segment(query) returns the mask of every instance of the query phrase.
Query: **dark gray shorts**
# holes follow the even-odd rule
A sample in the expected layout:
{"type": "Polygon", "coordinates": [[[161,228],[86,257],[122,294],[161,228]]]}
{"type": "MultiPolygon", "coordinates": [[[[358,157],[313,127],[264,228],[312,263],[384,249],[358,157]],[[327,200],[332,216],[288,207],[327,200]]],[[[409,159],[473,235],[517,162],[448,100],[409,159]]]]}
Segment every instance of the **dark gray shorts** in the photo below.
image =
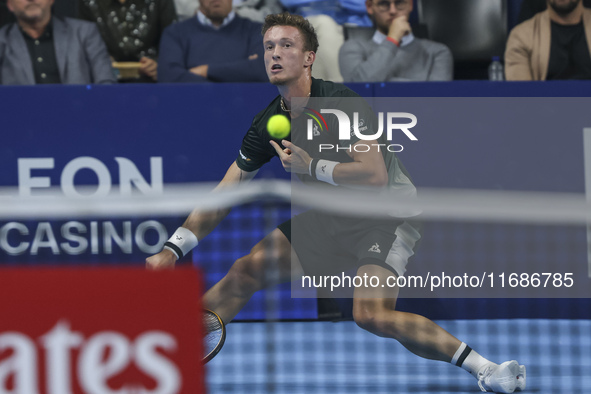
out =
{"type": "Polygon", "coordinates": [[[314,211],[307,211],[277,226],[289,240],[299,259],[306,275],[331,275],[361,267],[360,262],[366,259],[371,259],[376,263],[388,269],[398,276],[404,275],[409,258],[414,254],[414,250],[421,236],[419,224],[401,219],[393,219],[383,220],[336,216],[314,211]]]}

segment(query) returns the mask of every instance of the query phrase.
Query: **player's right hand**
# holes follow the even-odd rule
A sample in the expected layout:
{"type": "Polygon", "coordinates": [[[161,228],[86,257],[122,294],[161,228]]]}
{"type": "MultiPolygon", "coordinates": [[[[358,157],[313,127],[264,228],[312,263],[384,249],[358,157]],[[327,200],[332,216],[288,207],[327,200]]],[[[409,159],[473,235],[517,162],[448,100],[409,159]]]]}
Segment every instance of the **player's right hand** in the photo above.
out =
{"type": "Polygon", "coordinates": [[[282,149],[275,141],[271,140],[270,143],[276,151],[281,161],[284,168],[287,172],[303,174],[308,174],[311,158],[308,153],[290,141],[282,140],[281,142],[285,149],[282,149]]]}
{"type": "Polygon", "coordinates": [[[146,268],[151,270],[170,269],[174,268],[177,258],[175,254],[169,250],[165,249],[159,253],[152,256],[146,258],[146,268]]]}
{"type": "Polygon", "coordinates": [[[412,31],[407,15],[402,15],[395,18],[390,25],[389,29],[388,36],[399,42],[401,41],[402,37],[408,34],[412,31]]]}

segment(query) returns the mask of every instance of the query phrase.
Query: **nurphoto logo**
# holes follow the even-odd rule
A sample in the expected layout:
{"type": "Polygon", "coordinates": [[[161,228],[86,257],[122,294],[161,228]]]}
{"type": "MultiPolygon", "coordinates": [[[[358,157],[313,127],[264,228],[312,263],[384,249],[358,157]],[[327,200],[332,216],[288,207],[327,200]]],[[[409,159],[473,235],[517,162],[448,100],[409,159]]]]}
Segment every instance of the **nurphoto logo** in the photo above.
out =
{"type": "MultiPolygon", "coordinates": [[[[352,136],[364,141],[371,141],[379,139],[386,132],[387,141],[392,141],[394,135],[394,131],[401,131],[410,141],[418,141],[417,137],[409,130],[417,125],[417,117],[411,113],[403,112],[379,112],[377,117],[378,121],[378,126],[377,131],[373,134],[367,134],[368,128],[367,121],[359,116],[358,112],[353,112],[353,121],[352,123],[347,113],[337,109],[320,109],[320,112],[305,106],[305,114],[309,116],[307,120],[307,139],[311,140],[325,133],[329,132],[328,123],[322,114],[331,114],[336,116],[338,124],[338,137],[339,141],[350,141],[352,136]],[[400,119],[405,119],[411,122],[400,123],[400,119]]],[[[364,152],[369,151],[371,146],[377,146],[378,150],[382,149],[386,149],[390,152],[402,152],[403,146],[399,144],[363,144],[357,143],[352,147],[344,147],[333,144],[322,143],[318,145],[320,152],[328,150],[346,150],[353,149],[357,152],[364,152]]]]}

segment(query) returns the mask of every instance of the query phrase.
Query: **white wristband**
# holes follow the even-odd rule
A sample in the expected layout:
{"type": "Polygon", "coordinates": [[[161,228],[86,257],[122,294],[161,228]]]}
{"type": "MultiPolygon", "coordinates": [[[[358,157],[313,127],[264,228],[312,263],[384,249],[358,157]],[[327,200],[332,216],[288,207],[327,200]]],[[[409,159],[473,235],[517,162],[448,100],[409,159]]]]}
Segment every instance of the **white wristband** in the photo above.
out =
{"type": "Polygon", "coordinates": [[[337,186],[338,184],[334,182],[333,176],[333,172],[336,165],[340,164],[339,162],[324,160],[320,159],[318,162],[315,169],[316,177],[319,180],[337,186]]]}
{"type": "Polygon", "coordinates": [[[192,231],[183,227],[179,227],[166,243],[164,244],[164,248],[173,252],[177,257],[179,259],[186,255],[188,253],[195,247],[198,245],[198,239],[192,231]]]}

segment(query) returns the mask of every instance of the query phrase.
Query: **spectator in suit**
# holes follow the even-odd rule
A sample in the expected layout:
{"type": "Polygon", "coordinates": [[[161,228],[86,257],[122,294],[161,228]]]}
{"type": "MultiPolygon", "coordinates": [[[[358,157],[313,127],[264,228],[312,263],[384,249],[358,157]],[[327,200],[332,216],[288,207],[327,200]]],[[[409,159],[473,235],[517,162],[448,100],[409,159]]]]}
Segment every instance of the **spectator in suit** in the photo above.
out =
{"type": "Polygon", "coordinates": [[[200,0],[200,8],[196,16],[185,21],[170,26],[164,31],[160,45],[159,70],[159,82],[264,82],[268,80],[263,61],[263,46],[261,32],[262,25],[236,15],[232,7],[232,0],[200,0]]]}
{"type": "Polygon", "coordinates": [[[15,16],[17,22],[9,24],[0,29],[0,82],[5,85],[68,84],[115,83],[106,47],[99,34],[95,24],[68,18],[53,17],[51,9],[54,0],[7,0],[7,7],[15,16]]]}

